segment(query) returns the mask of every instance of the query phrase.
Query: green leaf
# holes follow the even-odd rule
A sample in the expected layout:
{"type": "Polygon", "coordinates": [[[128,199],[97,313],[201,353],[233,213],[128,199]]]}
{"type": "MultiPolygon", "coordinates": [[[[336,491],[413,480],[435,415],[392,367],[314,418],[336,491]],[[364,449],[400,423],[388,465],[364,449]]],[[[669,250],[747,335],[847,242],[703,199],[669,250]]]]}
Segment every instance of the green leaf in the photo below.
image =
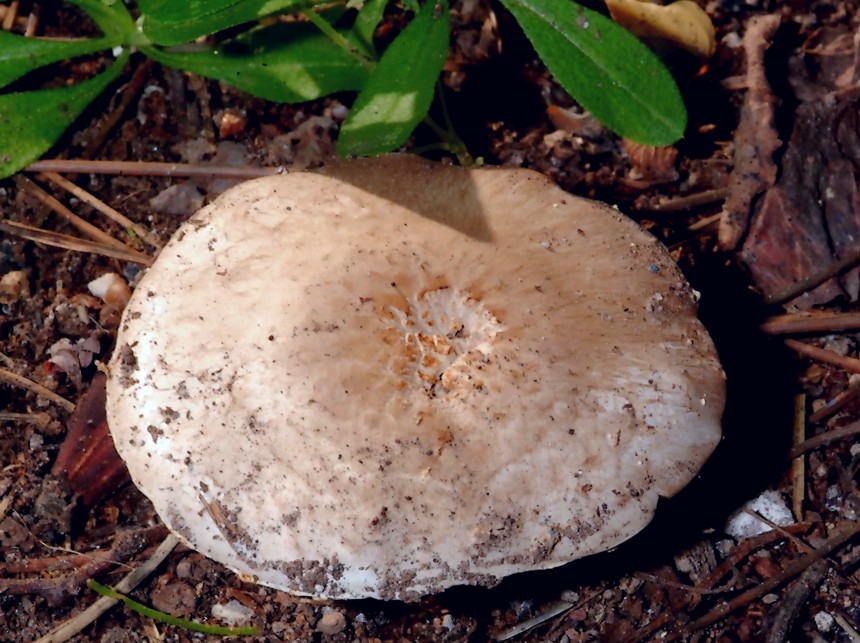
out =
{"type": "Polygon", "coordinates": [[[368,0],[361,8],[358,13],[352,28],[348,35],[349,40],[365,55],[372,58],[376,58],[376,50],[373,43],[373,35],[383,16],[384,10],[389,0],[368,0]]]}
{"type": "Polygon", "coordinates": [[[549,70],[563,87],[584,107],[607,126],[626,138],[648,145],[667,145],[676,141],[683,135],[686,125],[686,113],[681,95],[671,75],[655,54],[628,32],[600,14],[565,0],[500,0],[516,19],[549,70]]]}
{"type": "Polygon", "coordinates": [[[0,31],[0,88],[5,86],[37,68],[65,60],[111,48],[125,43],[130,34],[134,33],[133,21],[121,2],[114,7],[109,7],[97,0],[72,0],[71,4],[77,5],[87,12],[106,36],[99,38],[72,40],[55,40],[40,38],[32,38],[0,31]]]}
{"type": "Polygon", "coordinates": [[[145,36],[153,43],[165,46],[182,44],[213,33],[288,9],[298,10],[316,4],[321,4],[324,0],[139,0],[141,14],[139,24],[145,36]]]}
{"type": "Polygon", "coordinates": [[[79,56],[92,53],[112,47],[116,44],[104,38],[66,41],[47,40],[27,37],[0,31],[0,88],[40,67],[79,56]]]}
{"type": "Polygon", "coordinates": [[[109,41],[117,45],[128,43],[136,31],[133,19],[124,5],[120,0],[66,0],[71,4],[78,6],[89,15],[109,41]]]}
{"type": "Polygon", "coordinates": [[[427,114],[433,97],[434,87],[445,61],[448,47],[449,29],[448,5],[446,0],[429,0],[386,50],[354,104],[348,118],[342,127],[337,149],[341,155],[375,155],[393,150],[406,140],[414,128],[427,114]]]}
{"type": "Polygon", "coordinates": [[[229,83],[239,89],[262,98],[278,102],[300,102],[314,99],[338,91],[360,89],[368,77],[368,70],[354,58],[311,25],[306,23],[278,23],[269,26],[257,28],[221,45],[215,50],[188,52],[177,52],[145,47],[144,53],[161,63],[229,83]]]}
{"type": "Polygon", "coordinates": [[[21,169],[47,151],[78,116],[120,74],[128,59],[127,50],[102,73],[85,81],[66,87],[0,95],[0,131],[5,132],[0,139],[0,178],[4,178],[21,169]]]}

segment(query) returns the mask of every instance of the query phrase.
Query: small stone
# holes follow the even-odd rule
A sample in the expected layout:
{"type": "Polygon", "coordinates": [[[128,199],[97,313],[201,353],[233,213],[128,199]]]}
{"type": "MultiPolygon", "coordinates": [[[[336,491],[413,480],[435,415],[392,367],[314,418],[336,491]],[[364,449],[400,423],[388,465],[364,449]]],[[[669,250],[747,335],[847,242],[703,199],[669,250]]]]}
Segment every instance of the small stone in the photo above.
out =
{"type": "Polygon", "coordinates": [[[204,200],[203,195],[193,182],[187,181],[172,185],[150,199],[150,206],[154,211],[165,214],[177,216],[187,215],[201,207],[204,200]]]}
{"type": "Polygon", "coordinates": [[[346,616],[340,611],[333,610],[324,614],[317,623],[316,631],[328,635],[333,635],[339,633],[345,629],[346,625],[346,616]]]}
{"type": "Polygon", "coordinates": [[[214,604],[211,611],[213,617],[218,619],[230,625],[240,625],[249,623],[254,615],[254,611],[241,603],[235,599],[231,599],[227,604],[214,604]]]}
{"type": "Polygon", "coordinates": [[[842,503],[842,494],[838,485],[830,485],[825,492],[825,507],[830,511],[838,512],[842,503]]]}
{"type": "Polygon", "coordinates": [[[578,603],[580,599],[578,592],[571,590],[565,590],[561,592],[560,598],[564,601],[573,604],[578,603]]]}
{"type": "Polygon", "coordinates": [[[693,569],[693,564],[689,557],[685,555],[675,557],[675,561],[676,569],[680,572],[686,574],[690,573],[693,569]]]}
{"type": "Polygon", "coordinates": [[[191,561],[187,558],[185,558],[176,564],[176,576],[182,579],[186,579],[190,578],[191,572],[191,561]]]}
{"type": "Polygon", "coordinates": [[[93,280],[87,284],[88,290],[95,296],[99,298],[107,304],[121,311],[128,302],[131,295],[131,291],[126,281],[118,274],[114,272],[108,272],[93,280]]]}
{"type": "MultiPolygon", "coordinates": [[[[772,489],[762,493],[756,498],[745,503],[742,507],[750,509],[763,517],[779,526],[786,526],[794,523],[794,517],[780,494],[772,489]]],[[[742,510],[738,510],[730,516],[725,528],[725,532],[738,540],[755,536],[772,530],[767,524],[742,510]]]]}
{"type": "Polygon", "coordinates": [[[172,615],[184,617],[190,614],[194,610],[196,601],[196,592],[192,587],[183,582],[174,582],[159,586],[152,590],[150,594],[150,600],[154,608],[158,610],[172,615]]]}
{"type": "Polygon", "coordinates": [[[834,618],[829,613],[821,611],[815,614],[813,618],[816,626],[819,632],[824,633],[830,632],[834,623],[834,618]]]}
{"type": "Polygon", "coordinates": [[[42,435],[37,433],[30,435],[29,446],[31,452],[39,451],[43,447],[44,439],[42,435]]]}
{"type": "Polygon", "coordinates": [[[244,133],[248,122],[247,116],[244,110],[228,109],[216,116],[216,121],[218,121],[219,135],[221,139],[229,138],[238,136],[244,133]]]}
{"type": "Polygon", "coordinates": [[[30,290],[26,274],[22,271],[9,271],[0,278],[0,304],[12,304],[20,299],[29,295],[30,290]]]}

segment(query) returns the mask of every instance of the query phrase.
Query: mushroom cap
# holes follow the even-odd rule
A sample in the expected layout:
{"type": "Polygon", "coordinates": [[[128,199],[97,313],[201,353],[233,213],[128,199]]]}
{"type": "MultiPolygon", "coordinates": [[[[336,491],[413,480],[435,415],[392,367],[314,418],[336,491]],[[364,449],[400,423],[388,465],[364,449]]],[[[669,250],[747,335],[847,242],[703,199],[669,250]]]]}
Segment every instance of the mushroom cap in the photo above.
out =
{"type": "Polygon", "coordinates": [[[299,594],[336,598],[376,597],[409,600],[459,584],[492,585],[511,573],[552,567],[616,546],[650,522],[659,497],[672,496],[694,476],[719,440],[725,381],[712,342],[698,319],[692,291],[662,245],[633,222],[607,206],[567,194],[533,171],[517,169],[465,169],[394,155],[339,164],[318,173],[297,173],[251,180],[231,189],[186,221],[142,279],[124,313],[107,387],[107,412],[112,434],[134,480],[172,531],[191,547],[262,584],[299,594]]]}

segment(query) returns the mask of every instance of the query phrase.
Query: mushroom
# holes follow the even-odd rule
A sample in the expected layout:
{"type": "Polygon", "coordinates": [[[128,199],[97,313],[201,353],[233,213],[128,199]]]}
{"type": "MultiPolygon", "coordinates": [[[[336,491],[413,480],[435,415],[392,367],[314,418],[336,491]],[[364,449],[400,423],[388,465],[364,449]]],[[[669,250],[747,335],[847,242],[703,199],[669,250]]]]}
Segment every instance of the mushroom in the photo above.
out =
{"type": "Polygon", "coordinates": [[[414,599],[459,584],[493,585],[512,573],[548,568],[618,545],[650,522],[659,498],[672,496],[694,477],[719,440],[725,381],[712,342],[696,316],[695,296],[662,245],[636,224],[605,205],[566,194],[536,172],[518,169],[466,169],[396,155],[341,163],[316,173],[294,173],[252,180],[227,191],[182,226],[141,281],[124,312],[107,386],[107,423],[133,478],[171,530],[187,544],[255,582],[294,593],[333,598],[414,599]]]}

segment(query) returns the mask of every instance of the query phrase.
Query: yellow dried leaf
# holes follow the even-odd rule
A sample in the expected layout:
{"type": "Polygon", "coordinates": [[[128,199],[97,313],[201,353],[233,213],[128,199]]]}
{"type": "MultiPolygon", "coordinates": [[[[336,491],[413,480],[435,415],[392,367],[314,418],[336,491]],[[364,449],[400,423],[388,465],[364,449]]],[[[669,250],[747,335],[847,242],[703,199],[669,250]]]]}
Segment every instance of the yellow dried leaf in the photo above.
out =
{"type": "Polygon", "coordinates": [[[715,31],[711,20],[702,8],[692,0],[681,0],[665,6],[654,4],[645,0],[605,0],[613,20],[641,38],[667,41],[703,58],[710,57],[716,49],[715,31]]]}

